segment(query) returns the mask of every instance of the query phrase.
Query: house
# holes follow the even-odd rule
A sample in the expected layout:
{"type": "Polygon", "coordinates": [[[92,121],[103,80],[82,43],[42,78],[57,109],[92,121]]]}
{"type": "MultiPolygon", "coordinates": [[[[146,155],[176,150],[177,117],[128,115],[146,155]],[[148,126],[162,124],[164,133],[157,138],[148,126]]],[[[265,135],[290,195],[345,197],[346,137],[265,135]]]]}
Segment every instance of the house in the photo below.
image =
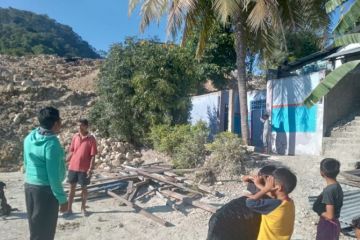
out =
{"type": "MultiPolygon", "coordinates": [[[[192,109],[190,115],[190,120],[192,124],[194,124],[199,121],[205,121],[208,125],[210,129],[210,133],[211,137],[222,131],[228,131],[239,134],[241,133],[240,120],[240,109],[238,93],[236,90],[224,90],[191,97],[192,109]]],[[[254,146],[262,147],[261,137],[263,124],[261,123],[260,118],[266,111],[266,89],[261,90],[256,90],[248,91],[247,97],[248,101],[248,117],[251,141],[254,146]]]]}
{"type": "Polygon", "coordinates": [[[356,107],[359,107],[360,101],[360,76],[359,68],[346,76],[330,90],[330,92],[317,103],[309,108],[304,105],[304,101],[309,95],[331,71],[349,61],[356,59],[360,59],[360,44],[352,44],[342,48],[330,48],[320,52],[310,55],[295,62],[280,66],[278,70],[272,73],[273,77],[267,83],[267,111],[271,114],[272,131],[271,135],[272,149],[274,153],[290,155],[321,155],[323,152],[324,137],[329,136],[333,126],[340,120],[352,113],[356,107]]]}

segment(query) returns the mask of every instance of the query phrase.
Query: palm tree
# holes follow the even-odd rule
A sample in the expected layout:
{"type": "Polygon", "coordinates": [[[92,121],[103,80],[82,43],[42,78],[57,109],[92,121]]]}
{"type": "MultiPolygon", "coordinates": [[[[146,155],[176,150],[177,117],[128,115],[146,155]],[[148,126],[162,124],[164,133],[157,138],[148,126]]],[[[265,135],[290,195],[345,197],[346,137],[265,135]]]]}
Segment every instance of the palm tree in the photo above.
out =
{"type": "MultiPolygon", "coordinates": [[[[342,46],[353,43],[360,43],[360,0],[355,0],[346,12],[340,19],[333,32],[334,38],[333,46],[342,46]]],[[[325,77],[319,84],[310,94],[305,100],[304,104],[310,107],[314,105],[332,89],[339,82],[350,72],[358,66],[360,65],[360,60],[354,60],[346,63],[337,68],[325,77]]],[[[347,3],[352,1],[340,0],[331,0],[327,2],[326,7],[327,12],[330,13],[347,3]]]]}
{"type": "Polygon", "coordinates": [[[136,6],[141,5],[140,13],[142,17],[140,27],[142,31],[146,28],[151,21],[160,21],[161,17],[166,13],[168,22],[167,31],[168,35],[175,37],[183,29],[182,41],[185,42],[188,34],[196,27],[199,31],[199,40],[197,50],[197,56],[201,56],[212,25],[220,20],[224,24],[229,24],[234,28],[235,40],[234,45],[237,55],[236,61],[237,71],[237,83],[240,103],[241,125],[241,131],[243,143],[248,145],[248,124],[246,71],[245,64],[246,54],[247,50],[251,44],[260,44],[257,46],[264,46],[270,49],[272,36],[276,34],[281,34],[285,39],[285,32],[291,29],[294,30],[303,26],[310,26],[321,25],[323,20],[328,23],[326,14],[321,14],[325,11],[323,5],[324,0],[255,0],[129,0],[129,14],[132,13],[136,6]],[[316,15],[312,14],[316,10],[316,15]]]}

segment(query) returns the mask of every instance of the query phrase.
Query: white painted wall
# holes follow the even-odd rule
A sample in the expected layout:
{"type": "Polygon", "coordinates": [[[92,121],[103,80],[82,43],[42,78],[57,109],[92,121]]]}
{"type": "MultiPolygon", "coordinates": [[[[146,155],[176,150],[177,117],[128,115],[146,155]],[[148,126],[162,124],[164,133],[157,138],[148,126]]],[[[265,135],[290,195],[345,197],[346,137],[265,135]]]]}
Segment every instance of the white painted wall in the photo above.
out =
{"type": "Polygon", "coordinates": [[[271,114],[271,122],[274,127],[271,135],[272,147],[272,151],[279,154],[290,155],[321,155],[322,151],[323,131],[323,123],[324,107],[322,102],[318,104],[311,110],[307,110],[302,104],[304,100],[313,89],[317,86],[321,79],[325,77],[325,70],[320,72],[312,73],[308,75],[290,77],[268,81],[267,108],[271,114]]]}

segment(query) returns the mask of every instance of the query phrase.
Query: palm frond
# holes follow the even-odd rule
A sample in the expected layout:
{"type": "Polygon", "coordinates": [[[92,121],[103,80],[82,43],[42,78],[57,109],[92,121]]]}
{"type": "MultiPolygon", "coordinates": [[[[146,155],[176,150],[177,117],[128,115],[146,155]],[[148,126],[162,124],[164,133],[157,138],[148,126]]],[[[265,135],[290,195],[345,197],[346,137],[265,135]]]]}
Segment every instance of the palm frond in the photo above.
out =
{"type": "Polygon", "coordinates": [[[358,66],[360,65],[360,60],[358,60],[354,61],[348,62],[344,64],[337,68],[325,77],[319,84],[310,94],[304,101],[304,104],[309,108],[313,106],[334,87],[335,87],[337,83],[343,79],[346,75],[358,66]]]}
{"type": "Polygon", "coordinates": [[[144,0],[144,1],[141,7],[140,13],[141,17],[140,29],[142,33],[152,20],[155,20],[158,24],[168,5],[168,0],[144,0]]]}
{"type": "Polygon", "coordinates": [[[350,8],[345,14],[339,22],[337,26],[335,28],[334,32],[338,34],[343,34],[347,32],[347,31],[351,31],[355,26],[355,25],[360,19],[360,0],[356,0],[351,6],[350,8]]]}
{"type": "Polygon", "coordinates": [[[312,1],[304,0],[298,0],[298,6],[297,10],[299,13],[298,15],[300,19],[296,19],[299,21],[302,28],[322,30],[325,29],[327,30],[322,32],[326,32],[330,25],[331,19],[330,20],[330,15],[326,13],[325,5],[328,0],[310,0],[312,1]]]}
{"type": "Polygon", "coordinates": [[[128,7],[128,15],[131,15],[136,7],[136,6],[140,4],[140,1],[143,1],[141,0],[129,0],[128,7]]]}
{"type": "Polygon", "coordinates": [[[348,0],[327,0],[329,1],[325,4],[326,12],[329,13],[333,11],[338,7],[342,5],[343,3],[347,1],[348,0]]]}
{"type": "Polygon", "coordinates": [[[182,26],[183,21],[187,18],[186,17],[187,13],[191,10],[194,10],[196,7],[196,0],[173,0],[170,7],[168,15],[167,33],[168,37],[170,34],[173,38],[174,37],[176,36],[178,31],[182,26]]]}
{"type": "Polygon", "coordinates": [[[271,22],[271,24],[275,27],[278,17],[274,15],[274,12],[270,10],[272,9],[276,9],[278,5],[276,0],[257,0],[248,17],[247,22],[251,29],[256,32],[261,29],[265,29],[267,22],[271,22]]]}
{"type": "Polygon", "coordinates": [[[213,25],[215,22],[215,20],[211,5],[209,5],[207,0],[202,0],[203,5],[200,9],[201,12],[200,19],[197,23],[198,23],[199,31],[199,40],[196,52],[196,57],[198,58],[203,55],[208,38],[213,25]]]}
{"type": "Polygon", "coordinates": [[[220,21],[221,22],[225,24],[228,22],[228,18],[231,17],[233,17],[237,11],[240,11],[240,1],[236,0],[214,0],[213,3],[213,9],[217,16],[220,21]]]}
{"type": "Polygon", "coordinates": [[[335,37],[334,44],[336,46],[342,46],[354,43],[360,43],[360,33],[354,33],[352,34],[346,34],[340,37],[336,38],[335,37]]]}

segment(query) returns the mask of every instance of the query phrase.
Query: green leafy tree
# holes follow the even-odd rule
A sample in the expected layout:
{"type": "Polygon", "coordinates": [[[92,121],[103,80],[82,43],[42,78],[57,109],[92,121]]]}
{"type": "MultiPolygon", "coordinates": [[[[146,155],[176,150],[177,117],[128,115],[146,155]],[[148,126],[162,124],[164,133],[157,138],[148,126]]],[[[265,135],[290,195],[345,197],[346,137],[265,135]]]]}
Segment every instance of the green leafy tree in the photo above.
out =
{"type": "Polygon", "coordinates": [[[35,14],[31,12],[19,10],[12,8],[5,9],[0,7],[0,54],[20,55],[39,54],[55,54],[59,56],[70,57],[75,57],[98,58],[100,57],[91,46],[72,30],[69,26],[63,25],[48,17],[49,16],[35,14]]]}
{"type": "Polygon", "coordinates": [[[129,38],[122,44],[113,45],[100,71],[98,86],[99,101],[95,106],[91,115],[93,120],[103,134],[112,136],[138,144],[144,142],[152,126],[160,124],[176,124],[187,123],[191,106],[190,95],[196,91],[196,83],[205,80],[203,76],[199,75],[198,65],[189,51],[176,45],[159,43],[155,41],[146,41],[129,38]]]}
{"type": "Polygon", "coordinates": [[[291,62],[319,51],[324,48],[324,36],[312,30],[301,30],[293,32],[289,32],[285,34],[286,41],[284,44],[284,40],[282,36],[274,36],[274,39],[276,39],[272,45],[272,48],[268,50],[261,59],[261,68],[266,69],[272,68],[276,68],[280,65],[287,61],[291,62]]]}
{"type": "Polygon", "coordinates": [[[239,92],[242,138],[244,144],[248,144],[247,89],[247,82],[246,61],[248,48],[255,46],[259,50],[262,48],[270,48],[270,42],[273,34],[281,34],[285,39],[285,33],[290,29],[296,29],[303,25],[315,27],[328,23],[328,17],[323,6],[325,1],[313,0],[309,1],[301,0],[279,1],[273,0],[269,1],[261,0],[252,1],[246,0],[174,0],[170,1],[166,0],[129,0],[129,11],[130,13],[135,9],[137,5],[141,4],[141,13],[142,19],[140,25],[142,31],[152,21],[159,21],[164,14],[168,14],[168,34],[176,36],[181,28],[183,30],[183,42],[185,42],[189,34],[194,29],[198,29],[198,55],[202,54],[206,44],[212,26],[220,20],[222,23],[230,25],[234,32],[234,44],[236,52],[237,83],[239,92]]]}
{"type": "MultiPolygon", "coordinates": [[[[199,63],[202,67],[203,74],[205,74],[206,78],[211,80],[217,89],[222,89],[226,88],[229,84],[230,76],[231,72],[236,68],[236,54],[234,46],[234,36],[232,31],[230,28],[222,26],[220,23],[213,25],[211,30],[209,34],[208,41],[201,57],[197,59],[199,63]]],[[[198,29],[194,29],[191,33],[188,34],[187,39],[185,43],[185,47],[192,51],[195,56],[197,48],[199,42],[198,29]]]]}

